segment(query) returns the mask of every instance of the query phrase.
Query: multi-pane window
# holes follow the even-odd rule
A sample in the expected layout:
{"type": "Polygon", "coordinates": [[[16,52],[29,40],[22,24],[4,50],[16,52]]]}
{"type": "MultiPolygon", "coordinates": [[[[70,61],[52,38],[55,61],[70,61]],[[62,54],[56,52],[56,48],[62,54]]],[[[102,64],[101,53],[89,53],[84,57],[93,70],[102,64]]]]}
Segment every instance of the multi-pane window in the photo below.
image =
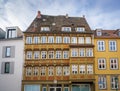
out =
{"type": "Polygon", "coordinates": [[[54,51],[49,51],[48,54],[49,59],[53,59],[54,57],[54,51]]]}
{"type": "Polygon", "coordinates": [[[77,27],[76,30],[78,32],[84,32],[85,30],[85,28],[83,27],[77,27]]]}
{"type": "Polygon", "coordinates": [[[98,69],[106,69],[106,60],[103,58],[99,58],[98,61],[98,69]]]}
{"type": "Polygon", "coordinates": [[[26,76],[31,76],[32,74],[32,67],[26,67],[26,76]]]}
{"type": "Polygon", "coordinates": [[[71,52],[71,56],[74,57],[78,57],[78,49],[72,49],[71,52]]]}
{"type": "Polygon", "coordinates": [[[116,46],[117,48],[116,41],[109,41],[109,50],[112,51],[116,51],[117,50],[116,46]]]}
{"type": "Polygon", "coordinates": [[[5,68],[4,73],[10,73],[10,62],[5,62],[5,68]]]}
{"type": "Polygon", "coordinates": [[[50,28],[48,27],[41,27],[41,31],[50,31],[50,28]]]}
{"type": "Polygon", "coordinates": [[[39,74],[39,67],[34,67],[33,71],[33,75],[36,76],[40,75],[39,74]]]}
{"type": "Polygon", "coordinates": [[[54,43],[54,36],[49,36],[48,39],[48,43],[54,43]]]}
{"type": "Polygon", "coordinates": [[[63,43],[70,43],[70,37],[63,37],[63,43]]]}
{"type": "Polygon", "coordinates": [[[117,79],[118,80],[118,77],[116,76],[112,76],[111,79],[111,89],[118,89],[118,83],[119,81],[116,81],[116,77],[117,79]]]}
{"type": "Polygon", "coordinates": [[[56,59],[61,59],[62,57],[61,51],[56,51],[56,59]]]}
{"type": "Polygon", "coordinates": [[[97,29],[97,36],[101,36],[102,35],[102,31],[100,30],[98,31],[97,29]]]}
{"type": "Polygon", "coordinates": [[[41,76],[45,76],[46,74],[46,67],[42,66],[40,69],[40,72],[41,76]]]}
{"type": "Polygon", "coordinates": [[[27,58],[28,59],[32,59],[32,51],[27,51],[27,56],[26,54],[27,58]]]}
{"type": "Polygon", "coordinates": [[[117,58],[111,58],[110,61],[110,69],[118,69],[118,62],[117,58]]]}
{"type": "Polygon", "coordinates": [[[77,43],[77,37],[71,37],[71,43],[77,43]]]}
{"type": "Polygon", "coordinates": [[[39,52],[40,53],[39,51],[34,51],[34,59],[39,59],[39,54],[40,56],[39,52]]]}
{"type": "Polygon", "coordinates": [[[79,51],[79,55],[80,57],[84,57],[85,55],[85,49],[84,48],[80,48],[79,51]]]}
{"type": "Polygon", "coordinates": [[[57,36],[56,39],[56,43],[62,43],[62,37],[61,36],[57,36]]]}
{"type": "Polygon", "coordinates": [[[63,51],[63,57],[64,59],[68,59],[69,57],[69,51],[63,51]]]}
{"type": "Polygon", "coordinates": [[[72,74],[78,74],[78,65],[72,65],[72,74]]]}
{"type": "Polygon", "coordinates": [[[62,27],[62,31],[69,32],[71,31],[71,27],[62,27]]]}
{"type": "Polygon", "coordinates": [[[39,43],[39,37],[35,36],[34,39],[34,43],[37,44],[39,43]]]}
{"type": "Polygon", "coordinates": [[[62,67],[61,66],[57,66],[56,69],[56,74],[57,76],[61,76],[62,74],[62,67]]]}
{"type": "Polygon", "coordinates": [[[32,37],[26,37],[26,43],[28,44],[32,44],[32,37]]]}
{"type": "Polygon", "coordinates": [[[41,43],[47,43],[47,37],[45,36],[41,36],[41,43]]]}
{"type": "Polygon", "coordinates": [[[98,79],[99,89],[106,89],[106,76],[99,76],[98,79]]]}
{"type": "Polygon", "coordinates": [[[7,34],[7,38],[15,38],[16,36],[16,29],[8,29],[7,34]]]}
{"type": "Polygon", "coordinates": [[[98,51],[105,51],[105,42],[103,41],[97,41],[97,45],[99,45],[97,47],[98,51]]]}
{"type": "Polygon", "coordinates": [[[93,65],[87,65],[87,74],[93,74],[93,65]]]}
{"type": "Polygon", "coordinates": [[[41,57],[42,59],[46,59],[47,57],[47,51],[41,51],[41,57]]]}
{"type": "Polygon", "coordinates": [[[78,40],[79,45],[80,44],[84,44],[84,37],[79,37],[78,40]]]}
{"type": "Polygon", "coordinates": [[[40,89],[40,85],[35,85],[37,84],[33,85],[24,85],[24,91],[42,91],[40,89]]]}
{"type": "Polygon", "coordinates": [[[86,48],[86,56],[88,57],[92,57],[93,55],[93,49],[91,48],[86,48]]]}
{"type": "Polygon", "coordinates": [[[79,65],[79,68],[80,74],[85,74],[85,65],[79,65]]]}
{"type": "Polygon", "coordinates": [[[86,44],[91,44],[91,37],[86,37],[86,44]]]}
{"type": "Polygon", "coordinates": [[[5,55],[6,57],[10,57],[11,55],[11,47],[6,47],[5,55]]]}
{"type": "Polygon", "coordinates": [[[63,69],[63,73],[66,77],[67,76],[71,73],[70,72],[69,66],[64,66],[63,69]]]}
{"type": "Polygon", "coordinates": [[[49,76],[53,76],[54,74],[54,68],[55,67],[52,66],[48,67],[48,74],[49,76]]]}

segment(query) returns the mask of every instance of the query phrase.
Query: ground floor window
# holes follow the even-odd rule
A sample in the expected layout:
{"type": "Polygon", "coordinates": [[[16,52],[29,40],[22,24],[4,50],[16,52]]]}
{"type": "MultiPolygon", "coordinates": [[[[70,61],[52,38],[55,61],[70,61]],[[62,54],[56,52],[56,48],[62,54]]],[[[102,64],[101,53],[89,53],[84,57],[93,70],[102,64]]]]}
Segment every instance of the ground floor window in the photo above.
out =
{"type": "Polygon", "coordinates": [[[90,91],[90,85],[88,84],[79,84],[75,85],[72,85],[72,91],[90,91]]]}
{"type": "Polygon", "coordinates": [[[24,91],[40,91],[40,85],[25,85],[24,87],[24,91]]]}

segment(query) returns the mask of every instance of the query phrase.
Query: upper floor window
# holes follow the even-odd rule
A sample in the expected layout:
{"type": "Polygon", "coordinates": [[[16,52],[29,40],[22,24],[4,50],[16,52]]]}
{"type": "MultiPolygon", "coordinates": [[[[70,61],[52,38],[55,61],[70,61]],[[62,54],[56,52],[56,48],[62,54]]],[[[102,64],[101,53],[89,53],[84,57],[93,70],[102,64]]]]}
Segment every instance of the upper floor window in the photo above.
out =
{"type": "Polygon", "coordinates": [[[111,89],[118,89],[118,85],[119,83],[118,82],[120,81],[116,81],[116,77],[117,78],[119,77],[113,76],[111,78],[111,89]]]}
{"type": "Polygon", "coordinates": [[[69,32],[71,31],[71,27],[62,27],[62,31],[69,32]]]}
{"type": "Polygon", "coordinates": [[[48,67],[48,74],[49,76],[53,76],[54,74],[54,68],[55,67],[52,66],[48,67]]]}
{"type": "Polygon", "coordinates": [[[50,31],[50,28],[48,27],[41,27],[41,31],[50,31]]]}
{"type": "Polygon", "coordinates": [[[33,70],[33,74],[34,76],[38,76],[39,74],[39,67],[34,67],[33,70]]]}
{"type": "Polygon", "coordinates": [[[86,37],[86,44],[91,44],[91,37],[86,37]]]}
{"type": "Polygon", "coordinates": [[[47,51],[41,51],[41,57],[42,59],[46,59],[47,57],[47,51]]]}
{"type": "Polygon", "coordinates": [[[79,65],[79,68],[80,74],[85,74],[85,65],[79,65]]]}
{"type": "Polygon", "coordinates": [[[56,74],[57,76],[61,76],[62,74],[62,67],[61,66],[57,66],[56,69],[56,74]]]}
{"type": "Polygon", "coordinates": [[[49,51],[48,54],[49,59],[53,59],[54,57],[54,51],[49,51]]]}
{"type": "Polygon", "coordinates": [[[78,49],[71,49],[71,56],[74,57],[78,57],[78,49]]]}
{"type": "Polygon", "coordinates": [[[62,57],[61,51],[56,51],[56,59],[61,59],[62,57]]]}
{"type": "Polygon", "coordinates": [[[6,55],[6,57],[10,57],[11,53],[11,48],[10,47],[6,47],[5,57],[6,55]]]}
{"type": "Polygon", "coordinates": [[[63,37],[63,43],[70,43],[70,37],[63,37]]]}
{"type": "Polygon", "coordinates": [[[85,28],[83,27],[77,27],[76,30],[78,32],[84,32],[85,30],[85,28]]]}
{"type": "Polygon", "coordinates": [[[66,77],[67,76],[71,73],[70,72],[69,66],[64,66],[63,69],[63,73],[66,77]]]}
{"type": "Polygon", "coordinates": [[[34,51],[34,59],[39,59],[39,54],[40,56],[39,52],[40,51],[34,51]]]}
{"type": "Polygon", "coordinates": [[[91,48],[86,48],[86,56],[88,57],[92,57],[93,55],[93,49],[91,48]]]}
{"type": "Polygon", "coordinates": [[[110,61],[110,68],[113,69],[118,69],[118,62],[117,58],[111,58],[110,61]]]}
{"type": "Polygon", "coordinates": [[[103,58],[99,58],[98,61],[98,68],[101,69],[106,69],[106,60],[103,58]]]}
{"type": "Polygon", "coordinates": [[[62,43],[62,37],[60,36],[56,36],[56,43],[62,43]]]}
{"type": "Polygon", "coordinates": [[[46,74],[46,67],[42,66],[40,70],[41,76],[45,76],[46,74]]]}
{"type": "Polygon", "coordinates": [[[48,39],[48,43],[54,43],[54,36],[49,36],[48,39]]]}
{"type": "Polygon", "coordinates": [[[28,44],[32,44],[32,37],[26,37],[26,43],[28,44]]]}
{"type": "Polygon", "coordinates": [[[78,65],[72,65],[72,74],[78,74],[78,65]]]}
{"type": "Polygon", "coordinates": [[[117,48],[116,41],[109,41],[109,50],[112,51],[116,51],[117,50],[116,46],[117,48]]]}
{"type": "Polygon", "coordinates": [[[34,39],[34,43],[37,44],[39,43],[39,37],[35,36],[34,39]]]}
{"type": "Polygon", "coordinates": [[[84,37],[79,37],[78,40],[79,45],[80,44],[84,44],[84,37]]]}
{"type": "Polygon", "coordinates": [[[32,51],[27,51],[27,56],[26,54],[27,58],[28,59],[32,59],[32,51]]]}
{"type": "Polygon", "coordinates": [[[7,32],[7,38],[15,38],[16,36],[16,29],[8,29],[7,32]]]}
{"type": "Polygon", "coordinates": [[[93,74],[93,65],[87,65],[87,74],[93,74]]]}
{"type": "Polygon", "coordinates": [[[77,43],[77,37],[71,37],[71,43],[77,43]]]}
{"type": "Polygon", "coordinates": [[[105,42],[103,41],[97,41],[98,52],[99,51],[105,51],[105,42]]]}
{"type": "Polygon", "coordinates": [[[96,30],[97,36],[101,36],[102,35],[102,31],[101,30],[97,30],[97,32],[96,30]]]}
{"type": "Polygon", "coordinates": [[[45,36],[41,36],[41,43],[47,43],[47,37],[45,36]]]}
{"type": "Polygon", "coordinates": [[[106,89],[106,85],[108,84],[106,84],[107,80],[106,82],[106,76],[100,76],[98,77],[99,89],[106,89]]]}
{"type": "Polygon", "coordinates": [[[63,57],[64,59],[68,59],[69,57],[69,51],[63,51],[63,57]]]}
{"type": "Polygon", "coordinates": [[[32,74],[32,68],[30,67],[26,67],[26,76],[31,76],[32,74]]]}
{"type": "Polygon", "coordinates": [[[84,57],[85,55],[85,49],[84,48],[80,48],[79,51],[79,55],[80,57],[84,57]]]}

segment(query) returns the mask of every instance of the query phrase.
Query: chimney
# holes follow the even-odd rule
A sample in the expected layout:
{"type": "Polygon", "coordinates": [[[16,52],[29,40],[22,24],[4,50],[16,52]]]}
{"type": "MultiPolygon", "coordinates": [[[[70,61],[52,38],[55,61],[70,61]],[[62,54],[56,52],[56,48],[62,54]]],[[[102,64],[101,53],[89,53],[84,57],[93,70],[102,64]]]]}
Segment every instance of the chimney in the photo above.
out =
{"type": "Polygon", "coordinates": [[[66,14],[66,18],[68,18],[68,14],[66,14]]]}
{"type": "Polygon", "coordinates": [[[41,13],[42,12],[38,11],[37,18],[41,18],[41,13]]]}
{"type": "Polygon", "coordinates": [[[83,18],[85,18],[85,15],[83,15],[83,18]]]}

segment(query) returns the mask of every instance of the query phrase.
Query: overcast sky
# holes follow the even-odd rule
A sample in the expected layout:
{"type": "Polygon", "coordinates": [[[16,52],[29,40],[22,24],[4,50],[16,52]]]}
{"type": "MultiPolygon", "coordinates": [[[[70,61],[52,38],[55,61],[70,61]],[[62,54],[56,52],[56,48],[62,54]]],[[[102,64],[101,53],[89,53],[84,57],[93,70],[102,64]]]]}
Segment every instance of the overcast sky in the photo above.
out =
{"type": "Polygon", "coordinates": [[[14,26],[19,26],[20,30],[21,28],[24,32],[36,16],[37,15],[37,11],[40,10],[42,14],[49,15],[66,15],[66,12],[69,16],[82,17],[84,14],[92,30],[93,29],[101,28],[104,29],[116,29],[120,28],[120,0],[0,0],[0,27],[5,30],[5,27],[14,26]]]}

